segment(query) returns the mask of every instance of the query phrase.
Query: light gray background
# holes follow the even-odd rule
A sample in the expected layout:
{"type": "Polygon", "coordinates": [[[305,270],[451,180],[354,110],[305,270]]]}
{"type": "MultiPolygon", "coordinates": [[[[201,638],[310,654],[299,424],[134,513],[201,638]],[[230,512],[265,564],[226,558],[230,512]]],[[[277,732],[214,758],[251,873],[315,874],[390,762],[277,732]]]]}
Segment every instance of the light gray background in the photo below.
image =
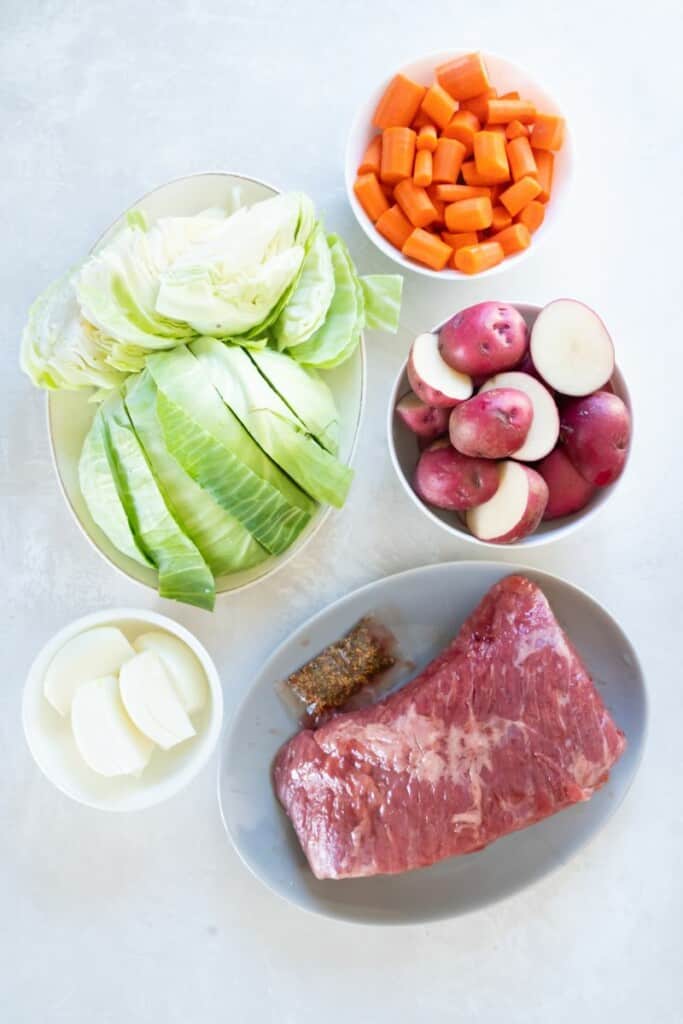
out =
{"type": "Polygon", "coordinates": [[[282,2],[46,2],[3,0],[0,4],[2,401],[0,416],[3,715],[0,719],[0,1019],[8,1024],[140,1024],[150,1022],[310,1022],[451,1020],[519,1024],[648,1020],[663,1024],[681,1020],[682,693],[680,642],[683,597],[680,360],[683,324],[681,305],[681,18],[676,0],[639,6],[582,0],[562,6],[546,2],[486,3],[293,0],[282,2]],[[613,334],[636,408],[636,441],[630,470],[617,496],[595,523],[565,543],[528,553],[528,563],[562,574],[590,591],[618,617],[642,655],[653,697],[650,742],[641,773],[626,803],[598,840],[562,872],[503,904],[454,922],[395,930],[356,928],[307,917],[273,897],[243,869],[222,831],[215,796],[215,760],[190,789],[167,805],[128,817],[110,817],[78,807],[51,789],[30,760],[20,731],[20,691],[32,655],[55,630],[84,612],[115,605],[158,607],[196,631],[216,657],[224,682],[228,718],[266,654],[311,612],[367,580],[424,563],[472,556],[471,548],[442,536],[410,503],[393,476],[385,447],[386,396],[412,336],[460,306],[488,297],[543,303],[557,295],[579,296],[600,310],[613,334]],[[43,399],[17,371],[17,347],[26,310],[37,292],[82,256],[104,227],[142,192],[172,177],[204,169],[234,169],[311,193],[332,229],[343,232],[362,271],[389,271],[353,220],[345,200],[342,173],[345,133],[356,106],[378,79],[409,58],[450,46],[488,47],[524,64],[564,106],[573,128],[578,170],[569,213],[553,237],[520,268],[497,279],[451,287],[410,275],[406,284],[402,335],[368,337],[369,393],[352,497],[296,562],[271,581],[220,603],[213,617],[160,601],[116,576],[82,540],[59,495],[48,454],[43,399]]]}

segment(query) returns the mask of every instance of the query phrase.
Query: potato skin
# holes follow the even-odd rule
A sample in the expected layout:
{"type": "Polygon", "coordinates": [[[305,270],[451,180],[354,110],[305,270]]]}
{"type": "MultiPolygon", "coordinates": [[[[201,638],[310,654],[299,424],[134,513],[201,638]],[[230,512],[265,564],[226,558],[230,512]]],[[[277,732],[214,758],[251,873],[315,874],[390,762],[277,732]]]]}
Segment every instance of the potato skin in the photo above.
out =
{"type": "Polygon", "coordinates": [[[580,475],[589,483],[602,487],[613,483],[621,474],[627,457],[630,440],[631,426],[630,414],[624,402],[615,394],[605,391],[598,391],[591,395],[573,400],[564,405],[561,412],[560,440],[571,462],[580,475]]]}
{"type": "Polygon", "coordinates": [[[451,443],[460,453],[472,457],[495,459],[505,458],[519,449],[527,437],[533,416],[533,404],[524,392],[513,388],[495,388],[489,391],[479,393],[453,409],[450,415],[449,430],[451,443]]]}
{"type": "Polygon", "coordinates": [[[506,303],[484,302],[467,308],[455,314],[442,328],[439,335],[439,350],[444,361],[458,371],[476,377],[483,375],[489,376],[514,367],[519,363],[528,347],[529,332],[523,317],[515,307],[506,303]]]}
{"type": "Polygon", "coordinates": [[[573,514],[584,508],[596,490],[595,486],[584,479],[578,472],[562,447],[558,447],[537,464],[536,468],[547,484],[549,493],[548,502],[542,520],[547,521],[573,514]]]}
{"type": "Polygon", "coordinates": [[[415,471],[413,485],[416,492],[423,501],[436,507],[453,511],[463,511],[483,503],[491,498],[497,489],[499,481],[497,463],[481,459],[472,459],[459,453],[446,441],[438,441],[434,445],[422,452],[415,471]]]}
{"type": "Polygon", "coordinates": [[[444,435],[448,428],[450,410],[427,405],[414,395],[406,395],[396,405],[396,414],[410,431],[416,435],[421,441],[429,443],[444,435]]]}

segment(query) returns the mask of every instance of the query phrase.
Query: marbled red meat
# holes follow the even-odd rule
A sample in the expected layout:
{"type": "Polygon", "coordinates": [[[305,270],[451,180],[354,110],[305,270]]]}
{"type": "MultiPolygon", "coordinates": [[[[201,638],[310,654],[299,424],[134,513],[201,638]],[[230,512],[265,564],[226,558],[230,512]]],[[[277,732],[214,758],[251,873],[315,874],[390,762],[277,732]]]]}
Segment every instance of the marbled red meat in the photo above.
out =
{"type": "Polygon", "coordinates": [[[585,666],[560,627],[542,591],[525,577],[509,576],[490,589],[453,642],[410,683],[372,707],[340,715],[316,730],[304,729],[280,749],[274,765],[274,788],[292,823],[314,874],[319,878],[344,878],[396,873],[430,865],[444,858],[477,851],[510,832],[525,828],[577,802],[587,800],[607,779],[611,768],[625,748],[625,740],[604,705],[585,666]]]}

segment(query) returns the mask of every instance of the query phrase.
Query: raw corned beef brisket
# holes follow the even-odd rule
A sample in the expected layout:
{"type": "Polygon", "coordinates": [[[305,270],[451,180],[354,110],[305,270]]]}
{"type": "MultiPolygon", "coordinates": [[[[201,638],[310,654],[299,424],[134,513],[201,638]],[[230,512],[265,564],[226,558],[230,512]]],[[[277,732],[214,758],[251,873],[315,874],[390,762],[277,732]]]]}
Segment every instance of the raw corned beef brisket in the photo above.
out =
{"type": "Polygon", "coordinates": [[[275,788],[316,877],[334,879],[396,873],[430,865],[444,858],[477,851],[510,832],[525,828],[577,802],[587,800],[607,779],[610,770],[625,748],[625,740],[608,713],[586,669],[557,622],[543,592],[525,577],[509,576],[490,589],[453,642],[410,683],[372,707],[341,714],[316,730],[304,729],[280,749],[274,765],[275,788]]]}

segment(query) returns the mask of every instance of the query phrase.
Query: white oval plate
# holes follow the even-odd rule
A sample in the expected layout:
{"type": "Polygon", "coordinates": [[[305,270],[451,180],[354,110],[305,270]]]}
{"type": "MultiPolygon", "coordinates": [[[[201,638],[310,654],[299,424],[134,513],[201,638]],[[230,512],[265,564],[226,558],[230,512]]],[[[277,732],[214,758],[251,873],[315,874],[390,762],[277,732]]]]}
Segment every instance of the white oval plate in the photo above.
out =
{"type": "MultiPolygon", "coordinates": [[[[108,563],[131,580],[156,589],[156,572],[141,565],[119,552],[93,520],[81,493],[78,478],[78,464],[84,439],[93,419],[95,408],[82,392],[55,391],[47,394],[48,428],[54,464],[62,492],[77,523],[86,538],[108,563]]],[[[131,207],[144,213],[150,223],[163,216],[190,216],[212,206],[230,206],[234,188],[240,188],[243,204],[250,204],[277,194],[278,190],[260,181],[236,174],[218,172],[198,174],[172,181],[150,192],[131,207]]],[[[365,397],[365,361],[363,338],[353,356],[340,367],[324,373],[324,378],[332,390],[340,417],[340,459],[350,465],[355,451],[365,397]]],[[[320,506],[294,544],[281,555],[272,557],[248,570],[219,577],[216,581],[216,594],[235,591],[265,578],[284,565],[309,542],[331,512],[329,506],[320,506]]],[[[96,251],[113,236],[125,218],[124,213],[93,246],[96,251]]]]}
{"type": "Polygon", "coordinates": [[[235,716],[224,742],[219,767],[219,799],[225,827],[245,865],[271,890],[307,911],[354,922],[378,924],[417,923],[455,916],[482,907],[530,885],[564,863],[599,831],[624,797],[634,777],[641,755],[646,730],[647,708],[644,678],[633,648],[611,615],[586,593],[555,576],[525,567],[493,562],[455,562],[422,567],[379,580],[339,600],[301,626],[269,658],[235,716]],[[479,853],[448,859],[434,866],[400,875],[341,881],[319,881],[312,875],[293,831],[273,792],[271,765],[278,748],[299,728],[295,718],[276,691],[276,684],[329,643],[337,639],[364,615],[373,613],[396,633],[401,654],[416,665],[398,680],[402,685],[447,645],[487,590],[502,577],[519,571],[542,587],[558,619],[582,656],[618,726],[626,733],[628,746],[607,783],[589,802],[574,806],[530,828],[505,837],[479,853]]]}

